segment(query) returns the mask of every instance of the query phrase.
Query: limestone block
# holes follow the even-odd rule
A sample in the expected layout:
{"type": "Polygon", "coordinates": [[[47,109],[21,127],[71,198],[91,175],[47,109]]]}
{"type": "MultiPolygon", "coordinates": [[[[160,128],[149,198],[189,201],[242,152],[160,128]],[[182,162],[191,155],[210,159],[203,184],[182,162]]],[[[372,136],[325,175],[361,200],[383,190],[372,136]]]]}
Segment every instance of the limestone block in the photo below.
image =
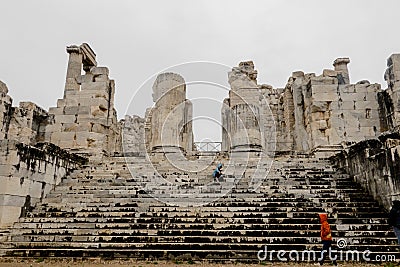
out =
{"type": "Polygon", "coordinates": [[[84,133],[85,137],[86,136],[88,144],[88,147],[96,148],[101,148],[106,140],[106,136],[104,134],[98,133],[91,132],[87,133],[84,133]]]}
{"type": "Polygon", "coordinates": [[[1,150],[5,152],[6,154],[4,159],[3,157],[2,163],[4,164],[17,165],[19,162],[19,156],[17,150],[14,148],[10,147],[8,148],[13,150],[1,150]]]}
{"type": "Polygon", "coordinates": [[[344,132],[343,130],[338,128],[333,127],[325,130],[325,134],[329,139],[329,144],[333,145],[338,144],[340,144],[344,139],[344,132]]]}
{"type": "Polygon", "coordinates": [[[85,114],[89,115],[90,113],[90,107],[88,106],[79,106],[78,110],[78,114],[85,114]]]}
{"type": "Polygon", "coordinates": [[[400,71],[400,54],[393,54],[388,58],[387,62],[387,66],[389,67],[392,67],[394,71],[400,71]]]}
{"type": "MultiPolygon", "coordinates": [[[[4,177],[0,177],[0,183],[7,189],[5,190],[0,190],[5,192],[0,193],[3,194],[19,196],[23,196],[23,197],[29,194],[30,186],[31,186],[31,182],[28,176],[24,176],[20,175],[22,176],[4,177]]],[[[15,173],[16,176],[19,173],[15,173]]]]}
{"type": "Polygon", "coordinates": [[[73,139],[71,140],[62,140],[57,143],[57,145],[64,149],[71,149],[75,147],[74,145],[75,141],[73,139]]]}
{"type": "Polygon", "coordinates": [[[76,80],[75,78],[66,78],[65,88],[64,92],[69,91],[75,90],[79,90],[79,85],[76,80]]]}
{"type": "Polygon", "coordinates": [[[354,110],[356,109],[356,102],[352,101],[339,101],[338,104],[338,109],[343,111],[354,110]]]}
{"type": "Polygon", "coordinates": [[[79,124],[84,123],[89,123],[93,121],[93,117],[91,115],[85,114],[79,114],[77,117],[77,121],[79,124]]]}
{"type": "Polygon", "coordinates": [[[99,74],[101,75],[96,75],[94,79],[94,81],[99,82],[106,81],[104,82],[109,81],[109,79],[108,75],[104,74],[99,74]]]}
{"type": "Polygon", "coordinates": [[[71,141],[75,139],[76,132],[53,132],[51,136],[51,142],[56,142],[58,143],[62,141],[71,141]]]}
{"type": "Polygon", "coordinates": [[[338,73],[334,70],[328,69],[324,69],[323,72],[323,77],[332,77],[336,78],[338,73]]]}
{"type": "Polygon", "coordinates": [[[81,103],[82,99],[102,98],[109,100],[109,89],[102,89],[104,90],[99,90],[93,91],[95,90],[85,91],[81,91],[79,95],[79,101],[77,102],[81,103]]]}
{"type": "MultiPolygon", "coordinates": [[[[7,177],[11,176],[18,171],[15,166],[16,165],[5,164],[5,159],[1,158],[0,159],[0,177],[7,177]]],[[[2,193],[3,185],[1,182],[2,186],[0,188],[0,194],[2,193]]]]}
{"type": "Polygon", "coordinates": [[[75,123],[77,119],[78,118],[74,115],[59,115],[55,116],[55,122],[58,123],[75,123]]]}
{"type": "Polygon", "coordinates": [[[313,139],[313,143],[314,143],[313,147],[324,146],[329,144],[328,139],[327,137],[319,136],[318,137],[314,137],[313,139]]]}
{"type": "Polygon", "coordinates": [[[257,88],[257,86],[256,81],[250,78],[247,73],[242,70],[242,68],[238,67],[234,67],[231,72],[228,73],[228,81],[230,85],[232,90],[234,90],[244,88],[257,88]]]}
{"type": "Polygon", "coordinates": [[[59,107],[61,108],[55,107],[50,107],[49,110],[49,114],[59,115],[63,115],[64,113],[63,108],[59,107]]]}
{"type": "Polygon", "coordinates": [[[106,67],[93,67],[90,69],[90,73],[92,73],[94,75],[107,75],[108,77],[109,73],[109,69],[106,67]]]}
{"type": "MultiPolygon", "coordinates": [[[[43,197],[48,195],[54,188],[55,187],[54,184],[46,183],[45,186],[42,191],[43,197]]],[[[51,177],[49,176],[48,176],[49,178],[51,177]]]]}
{"type": "Polygon", "coordinates": [[[91,111],[90,113],[93,117],[97,118],[95,117],[106,118],[108,116],[107,109],[102,106],[92,106],[90,107],[91,111]]]}
{"type": "Polygon", "coordinates": [[[0,195],[0,206],[16,206],[21,207],[24,205],[25,201],[25,196],[4,195],[0,195]]]}
{"type": "Polygon", "coordinates": [[[78,123],[77,123],[75,128],[75,132],[80,132],[91,131],[92,125],[92,123],[90,122],[80,122],[78,123]]]}
{"type": "Polygon", "coordinates": [[[372,129],[375,125],[376,128],[379,128],[379,116],[378,118],[372,119],[368,119],[360,120],[359,123],[361,127],[372,127],[372,129]]]}
{"type": "Polygon", "coordinates": [[[375,93],[381,88],[379,88],[376,86],[372,86],[368,84],[357,84],[354,86],[355,92],[366,93],[375,93]]]}
{"type": "Polygon", "coordinates": [[[60,123],[55,123],[53,124],[47,125],[46,127],[46,131],[47,133],[60,132],[62,128],[62,124],[60,123]]]}
{"type": "Polygon", "coordinates": [[[106,128],[104,125],[96,123],[95,122],[92,126],[92,127],[91,131],[94,132],[107,134],[109,130],[107,126],[106,128]]]}
{"type": "Polygon", "coordinates": [[[108,101],[106,99],[100,98],[84,98],[80,99],[80,105],[82,106],[86,106],[88,107],[93,106],[97,106],[108,107],[108,101]]]}
{"type": "Polygon", "coordinates": [[[42,194],[42,182],[34,181],[32,181],[30,186],[29,195],[33,198],[41,198],[42,194]]]}
{"type": "Polygon", "coordinates": [[[324,112],[329,110],[329,106],[327,102],[325,101],[313,101],[312,103],[311,110],[310,110],[312,113],[317,112],[324,112]]]}
{"type": "Polygon", "coordinates": [[[0,81],[0,95],[6,95],[8,94],[8,90],[7,86],[4,82],[0,81]]]}
{"type": "Polygon", "coordinates": [[[68,98],[64,99],[58,99],[57,102],[57,107],[73,106],[77,106],[78,104],[78,98],[68,98]]]}
{"type": "Polygon", "coordinates": [[[312,95],[320,93],[333,93],[337,95],[337,91],[338,91],[337,85],[312,85],[311,89],[312,91],[312,95]]]}
{"type": "Polygon", "coordinates": [[[341,86],[340,89],[341,93],[354,93],[356,92],[356,88],[354,84],[347,84],[349,85],[341,86]]]}
{"type": "Polygon", "coordinates": [[[78,76],[76,80],[78,84],[93,82],[94,80],[94,75],[91,73],[87,73],[84,75],[78,76]]]}
{"type": "Polygon", "coordinates": [[[85,148],[88,147],[88,141],[87,136],[86,136],[82,134],[78,134],[76,137],[75,143],[77,147],[81,147],[85,148]]]}
{"type": "Polygon", "coordinates": [[[312,77],[311,80],[311,84],[312,86],[319,85],[336,85],[338,84],[338,80],[336,78],[328,77],[318,76],[316,77],[312,77]]]}
{"type": "Polygon", "coordinates": [[[109,89],[109,82],[105,81],[99,81],[101,82],[96,82],[84,83],[82,84],[81,89],[83,91],[104,91],[109,89]]]}
{"type": "Polygon", "coordinates": [[[76,132],[78,127],[78,123],[63,123],[62,126],[61,131],[64,132],[76,132]]]}
{"type": "Polygon", "coordinates": [[[20,206],[6,205],[0,205],[0,227],[6,227],[11,226],[14,222],[18,221],[18,219],[21,213],[21,208],[20,206]]]}
{"type": "Polygon", "coordinates": [[[343,119],[345,123],[344,125],[347,127],[348,126],[353,126],[358,127],[360,119],[359,120],[358,116],[353,116],[349,114],[345,114],[343,119]]]}
{"type": "MultiPolygon", "coordinates": [[[[302,71],[294,71],[296,72],[292,72],[292,77],[297,78],[303,78],[304,76],[304,72],[302,71]]],[[[272,86],[269,88],[272,89],[272,86]]]]}
{"type": "Polygon", "coordinates": [[[360,110],[360,112],[365,112],[366,109],[374,110],[378,110],[379,108],[379,103],[374,101],[356,101],[355,104],[355,108],[356,110],[360,110]]]}
{"type": "Polygon", "coordinates": [[[74,115],[78,114],[78,112],[79,106],[67,106],[65,107],[64,108],[64,115],[74,115]]]}

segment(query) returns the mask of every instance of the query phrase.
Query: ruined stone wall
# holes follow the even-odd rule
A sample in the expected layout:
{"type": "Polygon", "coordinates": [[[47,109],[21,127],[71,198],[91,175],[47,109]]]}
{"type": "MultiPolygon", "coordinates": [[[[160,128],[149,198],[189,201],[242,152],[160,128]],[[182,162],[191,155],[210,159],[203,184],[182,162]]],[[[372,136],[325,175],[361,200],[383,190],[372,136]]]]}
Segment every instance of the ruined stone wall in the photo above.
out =
{"type": "Polygon", "coordinates": [[[8,94],[8,88],[4,83],[0,81],[0,140],[6,140],[4,139],[14,140],[26,144],[34,145],[38,142],[43,142],[44,140],[46,126],[49,122],[49,117],[47,111],[46,111],[35,104],[31,102],[21,102],[18,107],[12,107],[12,99],[8,94]]]}
{"type": "Polygon", "coordinates": [[[45,129],[48,123],[49,116],[47,112],[35,104],[31,102],[21,102],[18,107],[12,107],[12,114],[9,126],[8,135],[8,139],[15,140],[25,144],[29,144],[33,145],[39,142],[44,142],[45,129]]]}
{"type": "Polygon", "coordinates": [[[386,124],[386,128],[389,130],[397,129],[398,131],[400,128],[400,54],[393,54],[388,58],[387,63],[387,69],[385,73],[384,77],[388,85],[387,91],[387,95],[382,95],[380,102],[382,106],[385,105],[384,110],[384,120],[386,124]]]}
{"type": "Polygon", "coordinates": [[[71,46],[66,49],[70,56],[68,66],[66,82],[64,93],[64,98],[57,101],[57,107],[53,107],[49,109],[49,113],[52,117],[51,125],[47,126],[46,131],[45,140],[73,152],[90,155],[93,157],[100,156],[104,154],[111,155],[121,150],[121,132],[114,107],[114,101],[115,85],[114,80],[109,79],[109,70],[105,67],[97,67],[94,53],[86,43],[79,46],[71,46]],[[82,68],[86,73],[81,75],[82,68]]]}
{"type": "Polygon", "coordinates": [[[123,151],[124,155],[138,155],[142,154],[146,151],[145,140],[145,119],[138,116],[130,116],[126,115],[124,119],[120,122],[123,133],[122,132],[123,144],[123,151]]]}
{"type": "Polygon", "coordinates": [[[305,152],[324,150],[329,154],[329,150],[335,151],[339,149],[342,142],[348,143],[357,142],[367,139],[377,137],[380,133],[380,110],[378,102],[378,93],[382,91],[379,84],[371,84],[367,81],[362,81],[356,84],[349,84],[350,81],[347,66],[349,59],[345,58],[340,58],[334,61],[335,70],[324,70],[321,76],[316,76],[312,73],[294,72],[287,83],[283,98],[284,118],[287,134],[286,138],[288,142],[293,141],[293,150],[305,152]]]}
{"type": "Polygon", "coordinates": [[[333,162],[341,168],[347,173],[353,176],[354,180],[360,184],[376,200],[384,207],[389,210],[392,205],[392,200],[400,200],[400,134],[395,133],[391,134],[383,135],[378,139],[373,139],[360,142],[350,147],[332,158],[333,162]]]}
{"type": "Polygon", "coordinates": [[[62,179],[81,164],[85,164],[86,160],[78,156],[70,154],[51,144],[45,143],[39,143],[34,147],[10,140],[0,140],[0,185],[0,228],[7,227],[18,220],[19,216],[24,216],[31,208],[34,204],[41,201],[54,187],[60,183],[62,179]]]}
{"type": "Polygon", "coordinates": [[[261,130],[264,136],[262,148],[267,152],[284,151],[289,151],[292,145],[292,142],[287,143],[286,129],[286,125],[284,122],[284,109],[282,100],[283,98],[283,89],[275,89],[271,87],[273,86],[263,84],[259,86],[262,96],[261,107],[262,105],[262,114],[261,118],[262,126],[261,130]]]}

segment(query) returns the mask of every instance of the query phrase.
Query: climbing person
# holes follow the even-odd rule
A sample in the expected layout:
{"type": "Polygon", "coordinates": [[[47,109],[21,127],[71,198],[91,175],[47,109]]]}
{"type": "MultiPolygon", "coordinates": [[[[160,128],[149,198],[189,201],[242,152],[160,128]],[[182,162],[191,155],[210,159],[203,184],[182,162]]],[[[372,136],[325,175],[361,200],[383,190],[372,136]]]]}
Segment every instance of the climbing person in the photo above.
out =
{"type": "Polygon", "coordinates": [[[336,258],[335,260],[336,255],[333,255],[331,250],[332,242],[332,234],[330,226],[328,222],[328,217],[327,213],[319,213],[319,217],[321,225],[321,229],[320,233],[321,241],[323,245],[320,256],[321,257],[317,260],[319,261],[319,265],[323,265],[324,261],[327,256],[329,256],[333,263],[333,265],[337,266],[336,258]]]}
{"type": "Polygon", "coordinates": [[[389,226],[393,227],[393,230],[398,240],[398,244],[400,245],[400,200],[394,200],[393,203],[393,205],[389,213],[389,215],[388,222],[389,226]]]}
{"type": "Polygon", "coordinates": [[[215,169],[213,173],[213,177],[215,182],[219,182],[220,180],[221,177],[222,179],[222,169],[223,165],[221,163],[219,164],[218,164],[216,169],[215,169]]]}

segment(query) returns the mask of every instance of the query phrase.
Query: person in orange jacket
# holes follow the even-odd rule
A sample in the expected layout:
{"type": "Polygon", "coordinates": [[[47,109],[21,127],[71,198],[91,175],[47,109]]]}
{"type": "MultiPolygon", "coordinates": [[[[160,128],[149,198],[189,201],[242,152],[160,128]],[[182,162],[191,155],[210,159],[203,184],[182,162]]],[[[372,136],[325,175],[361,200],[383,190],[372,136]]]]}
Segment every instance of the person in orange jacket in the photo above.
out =
{"type": "MultiPolygon", "coordinates": [[[[320,234],[323,247],[321,252],[321,256],[319,260],[319,265],[323,265],[325,258],[329,255],[330,257],[335,256],[331,254],[332,238],[332,234],[330,226],[328,222],[328,217],[327,213],[320,213],[319,216],[320,221],[321,225],[321,230],[320,234]]],[[[336,260],[337,259],[333,259],[333,263],[335,266],[337,265],[336,260]]]]}

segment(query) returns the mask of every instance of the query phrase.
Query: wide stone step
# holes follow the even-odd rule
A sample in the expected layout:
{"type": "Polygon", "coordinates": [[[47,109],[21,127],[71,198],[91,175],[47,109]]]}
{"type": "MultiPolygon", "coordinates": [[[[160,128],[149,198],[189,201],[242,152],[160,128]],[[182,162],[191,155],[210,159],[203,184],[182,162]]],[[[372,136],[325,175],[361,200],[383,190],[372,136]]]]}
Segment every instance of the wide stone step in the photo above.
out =
{"type": "MultiPolygon", "coordinates": [[[[132,235],[127,235],[123,236],[119,235],[61,235],[24,235],[14,236],[11,241],[14,243],[19,242],[32,242],[32,245],[37,242],[97,242],[116,243],[121,242],[160,243],[182,243],[191,242],[192,244],[209,242],[216,243],[220,243],[235,242],[243,244],[262,243],[269,245],[275,242],[292,244],[307,243],[318,243],[320,239],[318,232],[310,233],[311,235],[304,234],[299,236],[295,235],[290,236],[286,235],[281,236],[279,235],[272,236],[264,235],[253,236],[245,235],[219,235],[203,233],[199,235],[190,231],[185,232],[171,231],[164,233],[158,230],[157,235],[143,235],[132,233],[132,235]]],[[[396,245],[397,238],[371,239],[370,237],[354,236],[345,238],[348,245],[355,245],[359,246],[364,245],[396,245]]]]}
{"type": "MultiPolygon", "coordinates": [[[[271,243],[262,242],[242,243],[236,242],[236,240],[229,241],[225,243],[199,242],[195,243],[191,240],[190,242],[159,242],[155,243],[135,242],[115,242],[111,243],[103,242],[23,242],[13,242],[13,246],[17,248],[32,249],[60,248],[65,249],[119,249],[130,249],[134,251],[140,249],[151,249],[155,250],[159,249],[170,250],[179,250],[184,251],[197,250],[218,251],[223,248],[232,251],[241,251],[252,250],[254,254],[267,245],[269,249],[277,250],[278,249],[286,250],[290,247],[290,250],[297,249],[301,250],[306,249],[314,249],[319,252],[321,248],[318,241],[318,238],[312,239],[314,238],[305,239],[304,243],[292,243],[290,238],[280,240],[278,243],[271,240],[271,243]],[[307,242],[309,240],[312,242],[307,242]]],[[[346,247],[347,250],[358,250],[362,251],[369,250],[375,252],[392,252],[396,251],[397,244],[389,244],[385,246],[381,244],[351,244],[346,247]]]]}
{"type": "MultiPolygon", "coordinates": [[[[85,229],[70,228],[64,229],[53,228],[31,229],[15,229],[16,238],[22,235],[32,237],[39,235],[40,236],[88,236],[92,237],[99,236],[181,236],[183,235],[198,236],[264,236],[272,237],[287,236],[292,237],[315,236],[319,237],[320,231],[319,227],[314,226],[307,229],[288,230],[270,229],[252,229],[242,230],[224,229],[220,228],[216,229],[201,229],[193,228],[189,225],[182,225],[186,227],[165,229],[165,225],[159,225],[161,229],[154,229],[147,224],[147,228],[142,226],[135,229],[119,229],[111,231],[108,229],[93,229],[89,228],[85,229]]],[[[379,235],[381,239],[386,238],[387,240],[396,241],[396,238],[391,230],[363,231],[341,231],[333,230],[333,235],[336,239],[344,237],[344,238],[361,237],[370,238],[379,235]]]]}

